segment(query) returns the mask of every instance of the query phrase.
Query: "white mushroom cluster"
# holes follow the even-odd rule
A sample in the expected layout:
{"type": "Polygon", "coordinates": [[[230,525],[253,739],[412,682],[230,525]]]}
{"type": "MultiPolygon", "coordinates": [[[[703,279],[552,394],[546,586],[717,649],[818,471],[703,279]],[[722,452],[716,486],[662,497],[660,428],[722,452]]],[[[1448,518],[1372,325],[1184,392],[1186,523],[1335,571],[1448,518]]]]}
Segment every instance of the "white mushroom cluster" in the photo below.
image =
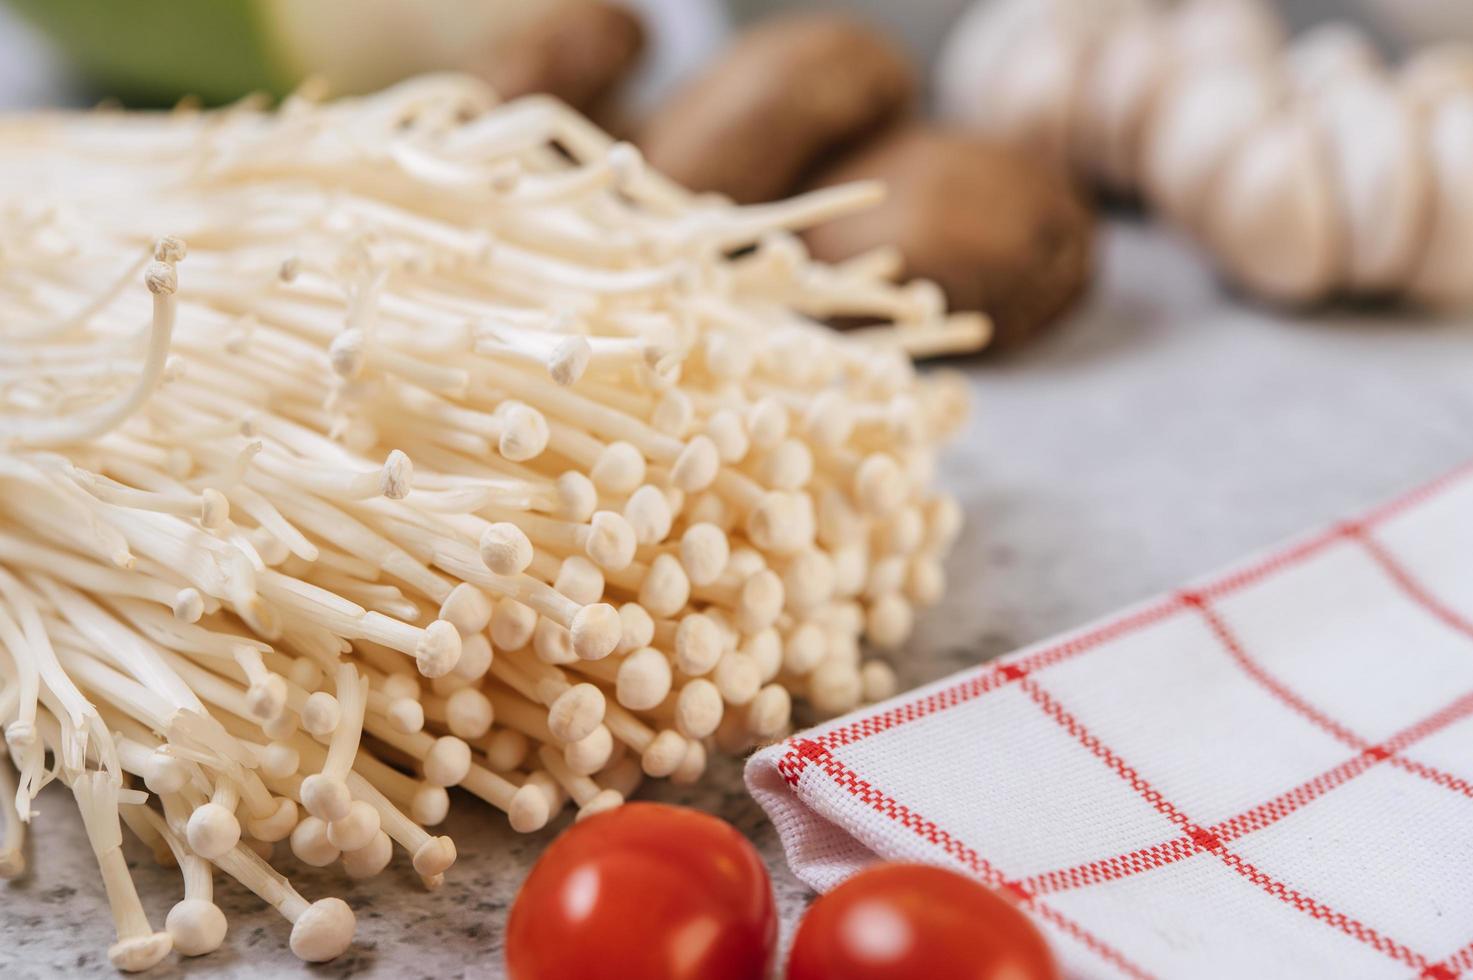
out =
{"type": "Polygon", "coordinates": [[[938,67],[938,90],[946,114],[983,132],[1031,145],[1096,183],[1146,200],[1205,244],[1229,276],[1259,297],[1283,303],[1310,303],[1332,295],[1401,296],[1432,308],[1473,308],[1473,83],[1473,45],[1451,43],[1422,50],[1398,67],[1387,66],[1366,35],[1347,23],[1326,23],[1293,40],[1265,0],[982,0],[961,20],[938,67]]]}
{"type": "Polygon", "coordinates": [[[337,897],[308,901],[268,861],[278,843],[314,867],[339,862],[351,878],[374,876],[402,849],[428,887],[437,887],[457,856],[451,840],[435,834],[457,786],[506,813],[516,831],[537,831],[570,803],[581,816],[621,803],[646,776],[696,780],[713,748],[735,753],[788,731],[795,697],[828,714],[892,694],[894,673],[865,647],[896,648],[945,586],[941,560],[960,528],[958,504],[931,488],[935,453],[966,411],[963,386],[941,372],[918,377],[907,353],[973,348],[986,339],[985,319],[945,315],[934,287],[894,284],[895,256],[876,252],[836,267],[812,264],[791,231],[872,201],[878,189],[858,184],[756,208],[691,195],[645,169],[638,155],[552,100],[502,104],[465,78],[424,77],[371,97],[326,104],[302,92],[271,113],[252,101],[215,112],[57,114],[0,120],[0,722],[15,770],[0,760],[5,819],[0,875],[20,875],[32,799],[52,779],[74,791],[118,927],[111,961],[126,971],[219,947],[227,925],[210,892],[215,870],[235,878],[290,920],[292,951],[314,962],[341,954],[353,936],[353,912],[337,897]],[[157,932],[144,913],[120,853],[123,825],[182,873],[183,897],[157,932]],[[818,321],[842,315],[871,325],[842,336],[818,321]]]}

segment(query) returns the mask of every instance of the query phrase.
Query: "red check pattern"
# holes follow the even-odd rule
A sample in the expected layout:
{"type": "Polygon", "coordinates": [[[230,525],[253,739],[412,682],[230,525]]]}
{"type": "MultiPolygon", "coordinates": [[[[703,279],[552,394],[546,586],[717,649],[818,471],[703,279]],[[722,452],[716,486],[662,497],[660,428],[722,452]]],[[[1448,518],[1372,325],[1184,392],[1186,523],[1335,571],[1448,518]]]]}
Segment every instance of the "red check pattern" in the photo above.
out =
{"type": "Polygon", "coordinates": [[[1080,976],[1473,976],[1473,469],[1473,464],[1352,521],[1338,524],[1194,587],[766,749],[748,763],[748,784],[775,821],[796,874],[823,890],[878,857],[949,863],[1012,896],[1044,926],[1069,974],[1080,976]]]}

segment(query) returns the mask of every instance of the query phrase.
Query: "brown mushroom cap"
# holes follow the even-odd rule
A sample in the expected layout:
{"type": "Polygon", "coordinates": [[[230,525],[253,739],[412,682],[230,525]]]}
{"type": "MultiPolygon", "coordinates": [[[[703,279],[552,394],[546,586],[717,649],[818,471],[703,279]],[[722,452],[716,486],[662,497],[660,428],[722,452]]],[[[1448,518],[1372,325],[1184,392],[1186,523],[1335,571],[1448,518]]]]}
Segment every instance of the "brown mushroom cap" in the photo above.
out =
{"type": "Polygon", "coordinates": [[[636,65],[645,45],[645,30],[636,14],[620,4],[596,2],[559,6],[497,46],[486,61],[480,73],[505,100],[538,93],[554,96],[574,107],[585,111],[603,101],[636,65]]]}
{"type": "Polygon", "coordinates": [[[681,90],[649,119],[636,140],[652,166],[693,190],[720,192],[741,203],[767,201],[789,193],[807,169],[828,152],[871,131],[907,109],[917,86],[911,65],[886,37],[851,17],[830,13],[808,13],[771,18],[741,35],[711,69],[681,90]]]}
{"type": "Polygon", "coordinates": [[[1015,346],[1068,309],[1084,290],[1090,278],[1093,255],[1093,216],[1064,175],[1004,146],[917,125],[887,133],[821,173],[817,183],[830,184],[865,178],[884,179],[890,192],[880,207],[812,229],[806,237],[815,257],[834,262],[889,243],[898,247],[905,257],[906,275],[931,279],[943,288],[952,309],[985,311],[995,322],[995,347],[1015,346]]]}

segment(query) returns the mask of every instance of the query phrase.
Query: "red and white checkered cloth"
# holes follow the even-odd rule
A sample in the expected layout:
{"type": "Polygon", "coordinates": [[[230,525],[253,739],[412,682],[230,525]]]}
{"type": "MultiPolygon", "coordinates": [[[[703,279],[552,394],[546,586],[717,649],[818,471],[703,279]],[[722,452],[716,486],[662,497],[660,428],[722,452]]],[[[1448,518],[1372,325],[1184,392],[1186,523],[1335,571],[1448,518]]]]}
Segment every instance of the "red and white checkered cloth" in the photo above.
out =
{"type": "Polygon", "coordinates": [[[797,877],[822,891],[879,858],[949,864],[1013,895],[1044,929],[1069,976],[1450,978],[1473,971],[1473,469],[1472,465],[1402,499],[1216,577],[770,747],[749,760],[747,784],[773,819],[797,877]]]}

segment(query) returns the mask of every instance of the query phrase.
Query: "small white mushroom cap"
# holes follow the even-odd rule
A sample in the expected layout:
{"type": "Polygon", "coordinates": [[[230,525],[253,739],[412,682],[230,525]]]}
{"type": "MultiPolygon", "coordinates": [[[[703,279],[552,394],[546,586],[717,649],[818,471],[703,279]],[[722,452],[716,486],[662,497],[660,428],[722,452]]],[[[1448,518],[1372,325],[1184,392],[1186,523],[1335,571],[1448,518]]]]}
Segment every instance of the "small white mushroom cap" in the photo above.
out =
{"type": "Polygon", "coordinates": [[[507,651],[521,649],[532,639],[538,620],[538,615],[532,608],[514,599],[503,597],[497,603],[490,627],[490,636],[495,647],[507,651]]]}
{"type": "Polygon", "coordinates": [[[687,676],[694,677],[706,674],[714,668],[721,656],[724,644],[720,630],[711,618],[701,613],[690,613],[682,619],[676,629],[674,654],[677,667],[687,676]]]}
{"type": "Polygon", "coordinates": [[[613,606],[606,603],[595,603],[583,607],[574,617],[570,629],[574,651],[581,660],[597,660],[606,656],[616,648],[622,635],[622,625],[618,613],[613,606]]]}
{"type": "Polygon", "coordinates": [[[781,613],[784,605],[785,591],[782,580],[776,573],[769,569],[764,569],[748,577],[742,585],[739,604],[736,613],[736,624],[743,633],[755,633],[773,624],[781,613]]]}
{"type": "Polygon", "coordinates": [[[446,836],[439,836],[424,842],[412,857],[413,865],[417,873],[427,878],[445,873],[455,862],[457,854],[453,840],[446,836]]]}
{"type": "Polygon", "coordinates": [[[719,527],[710,523],[696,523],[689,526],[682,535],[680,545],[680,561],[691,584],[697,586],[706,586],[717,580],[726,567],[730,554],[729,538],[719,527]]]}
{"type": "Polygon", "coordinates": [[[813,671],[809,678],[809,700],[815,710],[825,715],[835,715],[850,710],[859,704],[862,697],[862,683],[859,672],[851,665],[839,660],[826,660],[813,671]]]}
{"type": "Polygon", "coordinates": [[[503,458],[513,462],[521,462],[535,458],[545,450],[549,437],[549,430],[546,420],[541,413],[519,402],[509,402],[499,407],[496,413],[503,423],[503,428],[498,441],[498,450],[503,458]]]}
{"type": "Polygon", "coordinates": [[[584,605],[598,602],[602,597],[605,586],[604,576],[597,565],[582,555],[570,555],[561,562],[553,584],[555,589],[573,601],[584,605]]]}
{"type": "Polygon", "coordinates": [[[450,622],[465,639],[471,637],[485,629],[490,621],[494,607],[488,596],[470,583],[462,582],[454,587],[441,605],[438,618],[450,622]]]}
{"type": "Polygon", "coordinates": [[[341,709],[337,698],[325,691],[315,691],[305,700],[301,714],[301,720],[304,730],[315,736],[329,736],[337,727],[341,717],[341,709]]]}
{"type": "Polygon", "coordinates": [[[686,754],[677,768],[669,777],[672,783],[679,785],[690,785],[698,781],[705,771],[707,762],[707,751],[704,743],[698,740],[692,739],[688,741],[686,754]]]}
{"type": "Polygon", "coordinates": [[[704,678],[695,678],[685,683],[677,696],[675,710],[675,724],[680,733],[692,739],[704,738],[715,732],[723,716],[724,706],[720,691],[713,682],[704,678]]]}
{"type": "Polygon", "coordinates": [[[534,549],[526,534],[515,525],[508,522],[498,522],[486,527],[479,540],[479,550],[483,563],[495,574],[506,576],[518,575],[530,565],[534,557],[534,549]]]}
{"type": "Polygon", "coordinates": [[[645,647],[626,656],[619,666],[616,679],[616,696],[619,703],[629,709],[639,711],[651,709],[661,703],[670,692],[672,677],[670,662],[663,653],[651,647],[645,647]]]}
{"type": "Polygon", "coordinates": [[[689,742],[674,730],[664,730],[657,733],[641,756],[641,765],[644,772],[654,778],[662,778],[674,772],[684,758],[689,742]]]}
{"type": "Polygon", "coordinates": [[[574,820],[582,820],[593,815],[617,808],[625,802],[623,796],[613,789],[606,789],[601,791],[580,807],[574,820]]]}
{"type": "Polygon", "coordinates": [[[550,810],[546,796],[536,785],[528,784],[519,788],[513,795],[508,808],[509,823],[514,830],[521,833],[530,833],[539,830],[546,825],[550,817],[550,810]]]}
{"type": "Polygon", "coordinates": [[[556,517],[574,522],[586,522],[591,516],[598,505],[598,489],[587,475],[577,471],[567,471],[560,475],[555,482],[557,497],[556,517]]]}
{"type": "Polygon", "coordinates": [[[171,611],[175,618],[182,622],[191,623],[197,622],[204,613],[204,604],[203,597],[199,591],[191,586],[178,591],[171,606],[171,611]]]}
{"type": "Polygon", "coordinates": [[[690,582],[679,560],[669,554],[662,553],[653,560],[639,588],[638,602],[654,616],[664,618],[676,615],[686,604],[690,596],[690,582]]]}
{"type": "Polygon", "coordinates": [[[707,419],[704,431],[716,448],[721,462],[728,464],[740,462],[746,455],[750,446],[745,424],[737,413],[729,409],[719,409],[707,419]]]}
{"type": "Polygon", "coordinates": [[[126,972],[140,972],[151,968],[159,963],[173,948],[172,936],[166,930],[148,935],[122,939],[110,946],[108,951],[109,961],[114,968],[126,972]]]}
{"type": "Polygon", "coordinates": [[[746,708],[746,723],[749,733],[760,740],[774,739],[787,728],[791,718],[791,695],[785,687],[776,683],[764,685],[746,708]]]}
{"type": "Polygon", "coordinates": [[[654,620],[646,610],[636,602],[626,602],[619,607],[618,611],[621,624],[621,636],[616,652],[623,655],[649,645],[653,642],[655,630],[654,620]]]}
{"type": "Polygon", "coordinates": [[[579,659],[573,649],[570,631],[553,621],[544,617],[539,619],[532,640],[533,650],[538,660],[551,664],[569,664],[579,659]]]}
{"type": "Polygon", "coordinates": [[[443,822],[447,817],[450,804],[449,794],[445,787],[427,784],[422,784],[416,790],[411,800],[409,815],[415,822],[424,826],[435,826],[443,822]]]}
{"type": "Polygon", "coordinates": [[[243,825],[246,831],[252,837],[263,842],[272,843],[286,838],[298,822],[298,808],[296,802],[288,797],[276,797],[274,803],[274,808],[269,815],[259,818],[248,818],[243,825]]]}
{"type": "Polygon", "coordinates": [[[575,774],[587,776],[599,772],[608,763],[613,751],[613,742],[612,735],[607,727],[600,723],[590,734],[579,740],[566,744],[563,748],[564,761],[575,774]]]}
{"type": "Polygon", "coordinates": [[[401,698],[391,701],[386,707],[386,717],[390,725],[397,731],[408,734],[416,733],[423,730],[425,721],[424,710],[421,702],[412,698],[401,698]]]}
{"type": "Polygon", "coordinates": [[[866,626],[866,634],[869,640],[877,646],[886,649],[896,649],[910,636],[914,620],[912,608],[906,600],[896,593],[890,593],[881,597],[870,606],[866,626]]]}
{"type": "Polygon", "coordinates": [[[484,746],[484,751],[489,767],[498,772],[509,772],[520,767],[528,754],[530,747],[527,737],[521,732],[508,728],[499,728],[490,734],[484,746]]]}
{"type": "Polygon", "coordinates": [[[787,607],[797,615],[803,615],[805,611],[828,601],[834,595],[835,581],[835,570],[833,561],[826,552],[815,549],[807,549],[795,555],[781,574],[787,607]]]}
{"type": "Polygon", "coordinates": [[[452,624],[444,620],[436,620],[427,626],[416,646],[415,655],[417,667],[422,675],[432,678],[444,676],[452,670],[459,658],[462,646],[459,632],[452,624]]]}
{"type": "Polygon", "coordinates": [[[494,719],[494,710],[491,702],[481,690],[475,687],[465,687],[451,694],[446,701],[446,724],[452,734],[463,739],[472,740],[481,738],[489,731],[494,719]]]}
{"type": "Polygon", "coordinates": [[[207,860],[213,860],[229,852],[241,841],[241,827],[234,813],[217,803],[208,802],[196,808],[186,824],[186,836],[191,849],[207,860]]]}
{"type": "Polygon", "coordinates": [[[589,476],[596,487],[605,493],[615,496],[624,496],[630,494],[645,481],[646,461],[638,449],[628,442],[616,441],[606,446],[590,470],[589,476]]]}
{"type": "Polygon", "coordinates": [[[288,693],[285,680],[277,674],[270,674],[262,680],[251,683],[246,692],[246,704],[254,718],[265,720],[277,717],[285,710],[288,693]]]}
{"type": "Polygon", "coordinates": [[[393,851],[392,840],[380,829],[367,845],[352,851],[345,851],[340,858],[343,868],[350,878],[357,880],[371,878],[382,872],[391,862],[393,851]]]}
{"type": "Polygon", "coordinates": [[[898,684],[894,670],[885,662],[878,660],[871,660],[862,665],[860,672],[862,695],[865,702],[872,703],[883,701],[895,695],[898,684]]]}
{"type": "MultiPolygon", "coordinates": [[[[623,570],[633,561],[636,549],[640,542],[635,529],[625,517],[611,511],[598,511],[591,517],[590,530],[585,545],[585,553],[598,567],[611,571],[623,570]]],[[[660,506],[664,506],[664,497],[651,487],[640,488],[653,490],[660,506]]]]}
{"type": "Polygon", "coordinates": [[[788,672],[801,677],[812,671],[822,660],[828,649],[828,642],[824,629],[813,622],[802,622],[786,637],[783,647],[783,666],[788,672]]]}
{"type": "Polygon", "coordinates": [[[327,833],[328,841],[344,852],[358,851],[370,846],[381,830],[381,819],[379,813],[373,806],[362,800],[353,800],[346,816],[329,822],[327,833]]]}
{"type": "Polygon", "coordinates": [[[263,774],[273,778],[283,779],[297,773],[300,763],[300,756],[296,749],[287,742],[274,741],[267,744],[260,760],[260,767],[263,774]]]}
{"type": "Polygon", "coordinates": [[[673,517],[669,503],[664,493],[656,486],[646,484],[636,489],[624,506],[623,515],[631,529],[638,544],[645,545],[658,544],[669,535],[673,522],[673,517]]]}
{"type": "Polygon", "coordinates": [[[290,844],[293,854],[304,863],[316,867],[324,867],[337,860],[341,852],[328,838],[328,827],[326,822],[316,816],[309,816],[300,820],[290,836],[290,844]]]}
{"type": "Polygon", "coordinates": [[[580,683],[571,686],[554,700],[548,710],[548,725],[554,737],[563,743],[575,742],[589,735],[602,723],[606,707],[606,702],[602,691],[591,683],[580,683]]]}
{"type": "Polygon", "coordinates": [[[299,959],[308,962],[326,962],[342,954],[351,943],[356,927],[356,919],[350,907],[338,897],[328,897],[315,902],[302,912],[293,924],[289,944],[292,951],[299,959]]]}
{"type": "Polygon", "coordinates": [[[720,466],[720,457],[714,442],[706,435],[697,435],[689,441],[676,459],[671,470],[671,482],[677,488],[688,493],[697,492],[709,486],[717,476],[720,466]]]}
{"type": "Polygon", "coordinates": [[[878,516],[883,516],[891,512],[903,502],[908,489],[905,475],[893,457],[886,453],[876,452],[865,457],[856,471],[853,488],[855,499],[865,511],[878,516]]]}
{"type": "Polygon", "coordinates": [[[662,393],[651,414],[650,422],[657,430],[677,438],[683,437],[692,425],[696,413],[689,395],[677,388],[671,388],[662,393]]]}
{"type": "Polygon", "coordinates": [[[716,665],[711,677],[718,688],[724,701],[729,704],[738,706],[747,704],[755,696],[761,685],[761,673],[757,666],[747,654],[731,651],[724,654],[716,665]]]}
{"type": "Polygon", "coordinates": [[[463,637],[461,655],[450,675],[462,680],[476,681],[485,676],[494,658],[494,651],[490,641],[483,632],[477,632],[463,637]]]}
{"type": "Polygon", "coordinates": [[[157,748],[149,756],[145,765],[144,781],[149,790],[160,795],[177,793],[185,786],[189,779],[189,768],[182,760],[157,748]]]}
{"type": "Polygon", "coordinates": [[[922,556],[912,563],[905,584],[905,594],[915,604],[922,607],[934,606],[943,597],[946,585],[945,571],[941,563],[928,556],[922,556]]]}
{"type": "Polygon", "coordinates": [[[174,905],[166,916],[165,927],[172,939],[173,949],[185,956],[198,956],[212,952],[221,946],[228,930],[228,923],[224,914],[219,907],[212,902],[199,899],[186,899],[174,905]]]}
{"type": "Polygon", "coordinates": [[[427,781],[434,785],[446,787],[459,784],[469,771],[472,761],[470,749],[466,742],[456,736],[442,736],[436,739],[423,761],[424,774],[427,781]]]}
{"type": "Polygon", "coordinates": [[[789,417],[787,411],[776,398],[766,397],[757,401],[748,409],[746,417],[746,427],[750,445],[758,450],[765,451],[772,449],[787,436],[789,429],[789,417]]]}

